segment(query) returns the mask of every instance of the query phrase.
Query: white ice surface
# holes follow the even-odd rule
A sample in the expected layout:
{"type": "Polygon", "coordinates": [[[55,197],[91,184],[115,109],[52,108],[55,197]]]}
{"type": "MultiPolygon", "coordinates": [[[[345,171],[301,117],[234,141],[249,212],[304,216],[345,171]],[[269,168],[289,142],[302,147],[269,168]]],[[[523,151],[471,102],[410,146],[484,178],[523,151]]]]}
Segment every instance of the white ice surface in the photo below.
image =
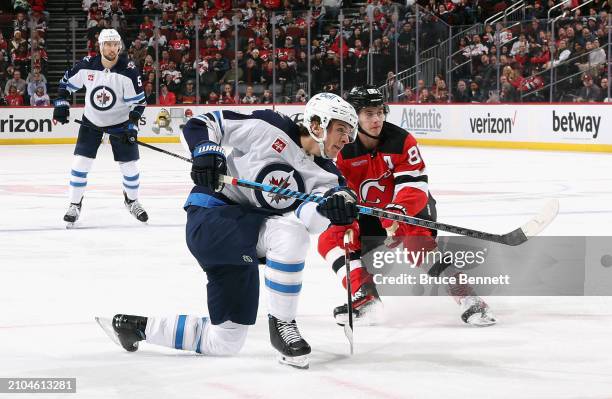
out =
{"type": "MultiPolygon", "coordinates": [[[[150,224],[141,226],[123,207],[120,174],[108,147],[102,147],[91,173],[78,229],[66,230],[61,219],[68,205],[66,195],[73,145],[51,146],[0,146],[0,377],[77,377],[77,394],[63,396],[70,398],[464,398],[612,398],[612,300],[607,297],[486,298],[500,320],[498,325],[487,329],[468,328],[460,321],[458,306],[448,297],[386,298],[386,325],[355,329],[356,355],[350,358],[344,332],[332,322],[331,310],[345,299],[335,277],[313,249],[307,263],[298,320],[302,332],[313,348],[310,371],[295,370],[277,364],[268,337],[265,305],[260,306],[258,321],[249,334],[244,350],[237,358],[211,358],[143,344],[137,353],[127,353],[110,341],[94,321],[94,316],[121,313],[149,315],[206,314],[205,276],[185,246],[183,202],[191,186],[187,163],[141,148],[141,199],[150,216],[150,224]]],[[[560,199],[560,214],[544,235],[612,235],[612,155],[425,147],[421,150],[429,169],[430,187],[438,202],[438,220],[502,234],[522,224],[549,198],[560,199]]],[[[180,152],[180,145],[162,145],[167,149],[180,152]]]]}

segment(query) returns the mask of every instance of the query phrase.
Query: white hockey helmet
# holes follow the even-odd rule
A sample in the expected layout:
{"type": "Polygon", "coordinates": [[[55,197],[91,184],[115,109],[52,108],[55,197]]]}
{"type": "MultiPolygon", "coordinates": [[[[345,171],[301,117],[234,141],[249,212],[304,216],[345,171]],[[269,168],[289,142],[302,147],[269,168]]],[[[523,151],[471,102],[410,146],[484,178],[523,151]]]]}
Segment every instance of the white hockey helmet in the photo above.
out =
{"type": "Polygon", "coordinates": [[[98,42],[101,50],[104,42],[119,42],[120,44],[119,52],[121,52],[123,46],[122,44],[122,40],[120,34],[114,29],[104,29],[99,33],[98,42]]]}
{"type": "Polygon", "coordinates": [[[321,154],[325,156],[323,149],[325,140],[327,136],[327,128],[332,120],[338,120],[347,123],[352,129],[349,138],[351,143],[355,140],[357,132],[358,118],[355,109],[347,102],[338,95],[331,93],[319,93],[312,97],[307,103],[305,107],[303,123],[312,138],[319,143],[321,150],[321,154]],[[319,137],[311,130],[311,122],[318,122],[323,131],[323,136],[319,137]]]}

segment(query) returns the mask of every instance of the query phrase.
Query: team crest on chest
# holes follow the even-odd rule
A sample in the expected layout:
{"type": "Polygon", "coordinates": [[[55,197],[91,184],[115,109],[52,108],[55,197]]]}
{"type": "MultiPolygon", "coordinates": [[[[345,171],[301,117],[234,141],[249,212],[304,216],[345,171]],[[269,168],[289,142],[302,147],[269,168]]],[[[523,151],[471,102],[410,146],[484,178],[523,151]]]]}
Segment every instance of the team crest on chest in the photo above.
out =
{"type": "Polygon", "coordinates": [[[388,187],[385,183],[384,180],[388,178],[392,175],[392,171],[387,171],[379,177],[375,179],[367,179],[363,181],[360,185],[359,190],[359,194],[363,203],[372,204],[378,204],[383,202],[385,196],[385,192],[388,187]]]}
{"type": "Polygon", "coordinates": [[[96,110],[103,111],[110,109],[116,102],[116,95],[114,91],[110,88],[106,86],[99,86],[91,90],[90,99],[91,104],[96,110]]]}
{"type": "MultiPolygon", "coordinates": [[[[271,185],[295,191],[304,192],[305,188],[304,181],[301,175],[297,171],[287,164],[273,163],[265,166],[256,176],[255,181],[266,185],[271,185]]],[[[275,193],[271,193],[255,191],[255,196],[257,201],[263,208],[275,210],[282,212],[287,212],[296,209],[300,202],[296,199],[292,198],[287,198],[275,193]]]]}

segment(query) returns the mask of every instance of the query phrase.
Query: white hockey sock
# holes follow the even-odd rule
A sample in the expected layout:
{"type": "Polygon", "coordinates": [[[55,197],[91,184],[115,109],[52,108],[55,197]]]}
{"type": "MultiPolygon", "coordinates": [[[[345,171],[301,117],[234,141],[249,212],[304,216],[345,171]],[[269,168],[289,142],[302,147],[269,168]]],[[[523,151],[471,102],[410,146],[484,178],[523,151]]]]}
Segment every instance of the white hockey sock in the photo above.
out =
{"type": "Polygon", "coordinates": [[[193,351],[207,355],[218,356],[228,356],[237,354],[245,343],[248,326],[227,321],[219,325],[212,325],[207,317],[200,317],[188,315],[180,315],[167,318],[149,317],[145,331],[146,342],[181,350],[193,351]]]}
{"type": "MultiPolygon", "coordinates": [[[[345,250],[339,247],[335,247],[327,253],[325,259],[327,263],[332,265],[332,269],[333,269],[340,283],[344,286],[343,282],[346,276],[345,257],[345,250]]],[[[364,267],[360,258],[359,259],[351,260],[350,263],[351,273],[355,270],[364,267]]]]}
{"type": "Polygon", "coordinates": [[[87,176],[92,166],[94,159],[85,157],[80,155],[76,155],[73,160],[71,171],[69,191],[69,197],[70,203],[79,203],[81,200],[87,184],[87,176]]]}
{"type": "Polygon", "coordinates": [[[128,162],[120,162],[119,164],[123,177],[123,183],[124,191],[126,192],[128,199],[133,200],[138,199],[139,183],[140,183],[139,176],[139,171],[138,166],[136,161],[132,161],[128,162]]]}
{"type": "Polygon", "coordinates": [[[300,261],[291,263],[282,262],[278,262],[268,258],[266,262],[265,273],[265,282],[268,300],[268,307],[269,313],[279,319],[286,321],[291,321],[295,319],[297,311],[297,307],[302,284],[302,275],[304,267],[304,261],[300,261]]]}

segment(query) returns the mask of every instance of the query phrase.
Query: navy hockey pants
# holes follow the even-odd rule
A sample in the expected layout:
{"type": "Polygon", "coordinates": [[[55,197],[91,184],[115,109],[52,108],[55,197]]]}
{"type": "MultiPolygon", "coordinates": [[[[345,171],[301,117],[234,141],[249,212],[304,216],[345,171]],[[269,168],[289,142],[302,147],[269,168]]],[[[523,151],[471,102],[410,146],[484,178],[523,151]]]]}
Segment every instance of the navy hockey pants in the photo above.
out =
{"type": "MultiPolygon", "coordinates": [[[[89,158],[96,158],[97,152],[102,140],[103,133],[81,124],[79,131],[78,137],[74,153],[74,155],[80,155],[89,158]]],[[[112,133],[114,128],[117,132],[117,135],[110,134],[110,141],[115,161],[120,162],[125,162],[134,161],[139,159],[139,152],[138,145],[132,144],[122,143],[120,135],[122,134],[121,128],[123,124],[119,124],[103,128],[105,131],[108,130],[112,133]]],[[[87,118],[83,117],[83,121],[90,125],[93,125],[87,118]]]]}

